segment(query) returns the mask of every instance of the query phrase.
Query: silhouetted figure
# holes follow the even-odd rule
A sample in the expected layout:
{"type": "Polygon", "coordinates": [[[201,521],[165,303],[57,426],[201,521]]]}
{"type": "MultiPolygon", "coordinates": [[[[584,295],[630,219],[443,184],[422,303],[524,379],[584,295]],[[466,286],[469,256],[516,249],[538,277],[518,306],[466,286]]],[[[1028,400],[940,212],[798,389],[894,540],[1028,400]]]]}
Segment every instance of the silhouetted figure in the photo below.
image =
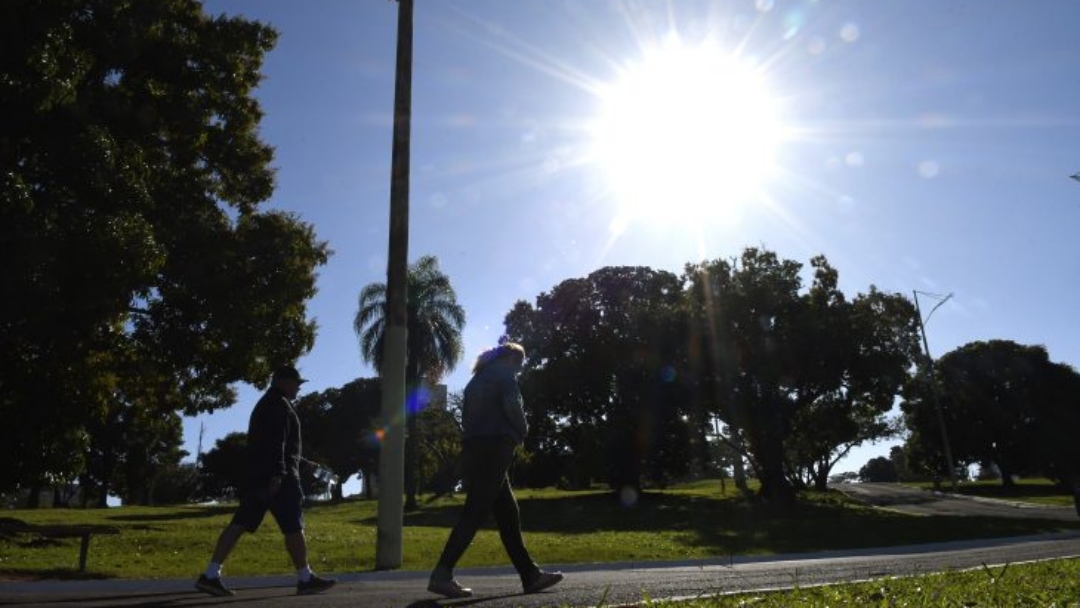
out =
{"type": "Polygon", "coordinates": [[[472,378],[465,388],[462,410],[462,471],[467,495],[461,514],[430,577],[428,590],[445,597],[458,598],[471,596],[473,591],[460,585],[453,577],[453,569],[488,515],[494,512],[502,543],[520,577],[524,593],[535,593],[555,585],[563,579],[562,573],[542,571],[531,557],[522,540],[519,508],[511,487],[508,474],[516,447],[521,444],[528,431],[517,377],[526,353],[521,345],[508,342],[482,353],[474,364],[472,378]]]}
{"type": "Polygon", "coordinates": [[[248,432],[247,484],[231,523],[222,531],[207,569],[197,580],[195,588],[215,596],[229,596],[235,593],[223,584],[220,576],[222,565],[245,531],[253,533],[258,529],[268,511],[273,515],[284,537],[286,549],[297,571],[297,595],[320,593],[337,584],[335,579],[318,577],[311,571],[308,560],[302,510],[304,496],[300,485],[299,468],[301,457],[301,431],[299,419],[292,404],[304,380],[292,366],[283,366],[275,371],[270,387],[257,403],[250,416],[248,432]]]}

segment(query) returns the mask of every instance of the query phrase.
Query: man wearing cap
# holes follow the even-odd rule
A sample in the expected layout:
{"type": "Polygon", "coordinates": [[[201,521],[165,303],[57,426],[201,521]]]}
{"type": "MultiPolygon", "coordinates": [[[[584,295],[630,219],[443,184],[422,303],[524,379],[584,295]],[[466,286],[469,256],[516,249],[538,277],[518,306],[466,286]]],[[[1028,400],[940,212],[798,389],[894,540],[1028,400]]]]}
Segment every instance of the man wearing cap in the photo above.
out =
{"type": "Polygon", "coordinates": [[[302,511],[303,495],[299,480],[299,463],[301,459],[301,436],[299,419],[292,404],[305,380],[293,366],[279,367],[273,374],[271,386],[254,407],[250,417],[247,439],[247,486],[243,491],[239,505],[230,524],[222,531],[207,570],[198,577],[195,588],[215,596],[230,596],[234,593],[221,582],[221,567],[244,532],[256,532],[268,510],[272,514],[284,536],[286,548],[297,570],[297,595],[320,593],[332,587],[337,580],[317,576],[311,571],[308,561],[302,511]]]}

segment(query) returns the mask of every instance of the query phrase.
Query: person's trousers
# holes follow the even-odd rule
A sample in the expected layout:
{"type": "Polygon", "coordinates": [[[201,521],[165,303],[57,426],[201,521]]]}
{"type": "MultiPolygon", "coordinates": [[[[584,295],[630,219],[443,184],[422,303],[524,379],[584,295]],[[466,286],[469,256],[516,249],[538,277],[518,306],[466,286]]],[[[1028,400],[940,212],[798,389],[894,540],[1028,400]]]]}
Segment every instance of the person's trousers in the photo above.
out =
{"type": "Polygon", "coordinates": [[[464,442],[462,453],[463,477],[467,494],[464,506],[458,520],[449,537],[433,574],[433,578],[447,579],[452,577],[452,570],[473,539],[477,531],[489,514],[494,514],[503,546],[523,582],[529,582],[540,570],[532,559],[524,544],[521,532],[519,508],[511,487],[508,474],[516,444],[512,439],[500,437],[470,438],[464,442]]]}

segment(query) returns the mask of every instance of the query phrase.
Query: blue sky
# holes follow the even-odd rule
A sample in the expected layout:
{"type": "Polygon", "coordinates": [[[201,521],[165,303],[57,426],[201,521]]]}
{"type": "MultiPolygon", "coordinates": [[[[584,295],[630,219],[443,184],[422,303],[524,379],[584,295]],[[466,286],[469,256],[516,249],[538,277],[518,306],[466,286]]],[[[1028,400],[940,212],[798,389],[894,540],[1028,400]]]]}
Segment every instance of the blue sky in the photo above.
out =
{"type": "MultiPolygon", "coordinates": [[[[607,265],[639,265],[679,272],[685,263],[737,256],[746,246],[761,246],[804,264],[823,253],[838,270],[848,296],[869,290],[953,294],[926,326],[933,356],[976,340],[1001,339],[1046,346],[1053,360],[1080,367],[1078,220],[1080,216],[1080,184],[1067,177],[1080,170],[1080,81],[1075,77],[1080,48],[1080,3],[935,0],[765,0],[751,1],[415,0],[410,258],[437,255],[467,313],[464,362],[445,380],[451,391],[463,389],[473,357],[497,341],[511,305],[607,265]],[[705,157],[709,170],[692,170],[705,157]]],[[[381,0],[208,0],[207,13],[241,15],[273,25],[282,35],[264,65],[262,138],[276,148],[277,189],[268,206],[296,212],[335,250],[307,310],[320,326],[314,349],[297,363],[315,392],[376,374],[362,362],[352,326],[359,289],[386,278],[397,2],[381,0]]],[[[185,420],[185,449],[195,454],[202,424],[204,451],[229,432],[244,430],[258,391],[245,385],[234,408],[185,420]]],[[[857,449],[833,471],[857,470],[868,458],[888,453],[885,444],[857,449]]],[[[925,312],[938,302],[920,298],[925,312]]]]}

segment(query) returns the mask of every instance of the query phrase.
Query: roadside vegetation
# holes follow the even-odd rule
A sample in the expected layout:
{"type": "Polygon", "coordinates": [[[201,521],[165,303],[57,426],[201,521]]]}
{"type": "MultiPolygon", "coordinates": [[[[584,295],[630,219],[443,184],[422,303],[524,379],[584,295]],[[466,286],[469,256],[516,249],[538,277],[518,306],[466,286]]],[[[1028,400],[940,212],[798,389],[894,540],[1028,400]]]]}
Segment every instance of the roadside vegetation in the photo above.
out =
{"type": "MultiPolygon", "coordinates": [[[[1033,519],[913,517],[871,509],[852,502],[839,492],[803,492],[796,507],[779,510],[746,498],[729,483],[723,489],[719,480],[708,480],[618,498],[608,491],[521,490],[518,494],[530,550],[546,564],[710,558],[837,550],[1043,533],[1080,528],[1080,519],[1075,524],[1033,519]]],[[[231,517],[233,504],[211,506],[125,507],[106,509],[38,509],[5,511],[0,522],[0,574],[7,578],[166,578],[191,576],[204,566],[218,534],[231,517]],[[84,525],[112,527],[120,533],[92,537],[86,573],[78,572],[79,539],[48,539],[33,532],[35,527],[84,525]]],[[[353,572],[373,570],[376,532],[376,501],[347,500],[313,505],[305,514],[313,567],[321,572],[353,572]]],[[[420,495],[421,509],[405,516],[403,570],[426,570],[435,562],[463,499],[460,494],[439,498],[420,495]]],[[[291,572],[276,526],[269,517],[257,533],[243,538],[226,567],[229,576],[291,572]]],[[[483,529],[461,563],[462,567],[498,565],[506,561],[494,526],[483,529]]]]}

